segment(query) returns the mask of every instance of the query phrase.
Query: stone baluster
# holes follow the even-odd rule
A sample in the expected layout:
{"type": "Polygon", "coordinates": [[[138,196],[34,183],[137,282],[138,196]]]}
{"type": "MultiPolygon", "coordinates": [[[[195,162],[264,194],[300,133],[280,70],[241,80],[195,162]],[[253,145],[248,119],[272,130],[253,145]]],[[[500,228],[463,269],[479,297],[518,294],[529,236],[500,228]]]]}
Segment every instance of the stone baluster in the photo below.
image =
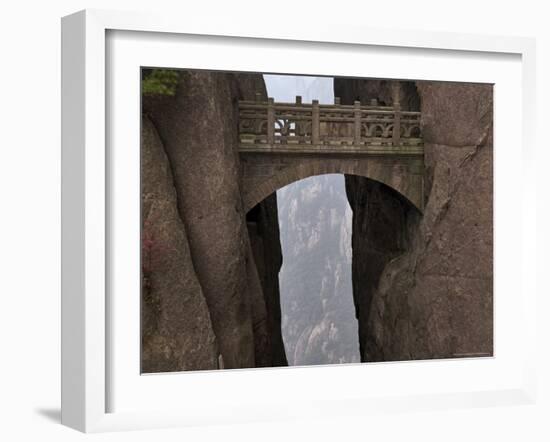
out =
{"type": "MultiPolygon", "coordinates": [[[[342,132],[342,124],[338,122],[335,122],[329,125],[329,136],[333,138],[337,138],[342,132]]],[[[341,98],[335,96],[334,99],[334,104],[336,108],[337,111],[340,111],[341,102],[341,98]]],[[[344,115],[339,112],[332,114],[338,117],[342,117],[344,115]]]]}
{"type": "Polygon", "coordinates": [[[312,100],[312,136],[311,145],[315,145],[319,144],[320,138],[320,117],[319,100],[312,100]]]}
{"type": "MultiPolygon", "coordinates": [[[[294,133],[297,138],[298,142],[300,143],[303,141],[302,136],[304,132],[303,129],[303,123],[299,120],[295,120],[294,123],[294,133]]],[[[296,107],[300,107],[302,104],[302,97],[298,95],[297,95],[295,99],[295,101],[296,107]]]]}
{"type": "MultiPolygon", "coordinates": [[[[255,136],[254,143],[260,143],[263,141],[262,140],[261,119],[255,119],[253,125],[254,123],[255,131],[255,136]]],[[[255,96],[255,100],[258,104],[263,102],[263,97],[261,93],[256,91],[255,96]]]]}
{"type": "Polygon", "coordinates": [[[274,98],[268,98],[267,113],[267,143],[270,145],[274,145],[275,141],[275,117],[274,98]]]}
{"type": "Polygon", "coordinates": [[[392,145],[397,147],[400,143],[400,130],[401,116],[400,93],[400,82],[394,81],[392,87],[392,96],[394,115],[394,121],[392,135],[392,145]]]}
{"type": "Polygon", "coordinates": [[[359,146],[361,142],[361,102],[359,101],[354,101],[354,140],[353,144],[356,146],[359,146]]]}

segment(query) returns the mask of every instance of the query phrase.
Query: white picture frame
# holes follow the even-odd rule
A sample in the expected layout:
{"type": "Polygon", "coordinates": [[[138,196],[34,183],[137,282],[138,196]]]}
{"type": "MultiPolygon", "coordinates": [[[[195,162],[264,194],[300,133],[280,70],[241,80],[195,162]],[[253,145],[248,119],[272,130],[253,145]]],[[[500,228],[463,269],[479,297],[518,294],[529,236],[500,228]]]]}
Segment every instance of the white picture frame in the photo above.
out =
{"type": "MultiPolygon", "coordinates": [[[[306,400],[297,406],[288,403],[285,408],[276,403],[271,407],[259,407],[254,402],[254,386],[245,398],[235,399],[233,410],[225,413],[214,406],[197,406],[194,411],[157,408],[153,410],[110,410],[109,396],[113,386],[110,381],[113,359],[109,335],[113,319],[106,290],[108,286],[108,245],[113,239],[106,223],[114,200],[109,193],[108,134],[105,123],[111,118],[107,97],[111,76],[106,76],[109,52],[107,33],[140,31],[162,39],[188,35],[261,40],[267,39],[274,45],[338,44],[340,48],[366,46],[382,49],[399,48],[403,51],[422,49],[444,53],[472,53],[480,60],[487,54],[506,54],[521,57],[521,142],[523,184],[518,194],[523,209],[519,215],[520,237],[517,243],[521,260],[520,296],[523,315],[518,320],[523,328],[523,337],[533,337],[535,332],[536,303],[534,258],[536,249],[535,232],[534,120],[535,98],[535,48],[533,39],[408,31],[393,32],[357,26],[293,26],[292,22],[285,24],[217,22],[198,17],[184,21],[170,17],[96,10],[87,10],[65,17],[62,22],[62,399],[62,421],[65,425],[87,432],[204,424],[216,422],[243,422],[259,420],[346,414],[368,413],[375,409],[388,411],[462,407],[507,404],[533,403],[536,395],[534,339],[526,339],[519,363],[522,375],[508,386],[485,390],[478,385],[473,389],[450,393],[440,386],[427,393],[396,391],[374,397],[361,393],[353,397],[339,396],[337,392],[306,400]]],[[[242,380],[245,371],[216,373],[218,385],[229,385],[242,380]]],[[[320,371],[326,376],[344,367],[313,367],[305,374],[295,371],[296,378],[302,382],[320,371]]],[[[274,371],[252,370],[249,374],[253,386],[277,375],[274,371]]],[[[483,367],[469,365],[469,361],[456,361],[455,370],[472,370],[468,376],[474,377],[483,367]]],[[[408,370],[431,371],[435,367],[427,363],[412,363],[408,370]]],[[[346,376],[357,376],[364,366],[346,367],[346,376]]],[[[160,381],[170,389],[169,375],[160,381]]],[[[498,246],[495,250],[495,260],[499,259],[498,246]]],[[[197,374],[193,382],[201,382],[197,374]]]]}

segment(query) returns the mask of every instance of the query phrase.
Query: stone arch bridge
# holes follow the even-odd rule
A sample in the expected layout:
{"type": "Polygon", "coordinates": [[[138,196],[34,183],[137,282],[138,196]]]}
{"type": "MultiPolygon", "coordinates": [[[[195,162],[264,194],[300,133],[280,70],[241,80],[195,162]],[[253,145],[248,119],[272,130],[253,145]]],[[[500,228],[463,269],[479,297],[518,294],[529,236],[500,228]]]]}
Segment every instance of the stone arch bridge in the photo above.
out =
{"type": "Polygon", "coordinates": [[[380,106],[375,99],[364,105],[357,100],[353,105],[342,105],[337,97],[333,105],[320,105],[317,99],[310,103],[302,103],[301,97],[296,97],[295,103],[275,103],[271,97],[266,101],[257,94],[256,101],[239,101],[239,151],[242,167],[242,183],[244,207],[247,212],[272,193],[290,183],[314,175],[333,173],[364,176],[382,183],[396,190],[422,212],[424,196],[424,154],[420,123],[420,112],[402,111],[399,106],[399,98],[394,96],[393,106],[380,106]]]}

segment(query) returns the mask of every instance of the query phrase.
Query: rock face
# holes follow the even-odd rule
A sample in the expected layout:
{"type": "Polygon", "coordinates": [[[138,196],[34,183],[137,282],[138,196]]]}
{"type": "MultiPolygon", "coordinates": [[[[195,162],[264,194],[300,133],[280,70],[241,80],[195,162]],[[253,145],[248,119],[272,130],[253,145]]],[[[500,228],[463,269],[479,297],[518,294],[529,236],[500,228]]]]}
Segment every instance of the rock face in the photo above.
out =
{"type": "Polygon", "coordinates": [[[279,273],[282,263],[282,257],[278,219],[277,194],[272,194],[250,211],[247,215],[249,233],[254,259],[264,295],[268,341],[263,346],[259,346],[256,356],[256,366],[288,366],[281,330],[281,313],[279,283],[279,273]]]}
{"type": "Polygon", "coordinates": [[[238,98],[252,98],[256,92],[266,94],[261,75],[221,73],[198,71],[182,71],[174,96],[144,98],[144,111],[151,119],[157,128],[172,170],[178,211],[186,231],[193,267],[208,308],[220,355],[218,362],[225,368],[256,367],[256,359],[272,341],[268,331],[266,303],[258,273],[255,267],[241,198],[238,148],[238,98]]]}
{"type": "Polygon", "coordinates": [[[346,175],[346,191],[353,213],[352,242],[353,257],[352,266],[354,302],[359,323],[359,338],[362,360],[366,361],[369,345],[372,340],[369,317],[371,313],[371,305],[382,273],[389,262],[403,253],[409,248],[411,235],[418,223],[421,213],[408,201],[391,188],[375,181],[362,177],[346,175]]]}
{"type": "Polygon", "coordinates": [[[375,338],[372,355],[394,359],[409,355],[414,358],[430,358],[477,355],[491,355],[493,350],[493,196],[492,86],[426,82],[419,82],[417,86],[422,104],[428,196],[423,218],[417,231],[410,251],[388,266],[383,275],[374,309],[379,319],[373,326],[375,338]],[[405,298],[409,313],[405,316],[394,307],[405,298]],[[390,320],[397,324],[395,335],[384,333],[390,320]],[[390,345],[406,335],[410,336],[408,340],[403,339],[403,345],[390,345]],[[395,306],[387,309],[383,304],[395,306]]]}
{"type": "Polygon", "coordinates": [[[336,77],[334,80],[334,93],[335,97],[340,97],[342,104],[353,104],[354,100],[359,100],[364,105],[369,104],[371,99],[376,99],[380,105],[390,106],[393,104],[392,95],[392,87],[396,85],[399,89],[400,99],[400,103],[402,110],[418,111],[420,107],[420,102],[414,82],[409,82],[386,80],[371,80],[340,78],[336,77]]]}
{"type": "Polygon", "coordinates": [[[155,128],[146,116],[142,121],[142,140],[141,159],[143,228],[142,253],[142,273],[143,279],[142,302],[142,372],[160,372],[205,369],[216,369],[218,362],[218,349],[207,305],[193,266],[185,229],[177,210],[176,195],[169,163],[155,128]]]}
{"type": "MultiPolygon", "coordinates": [[[[406,206],[396,210],[406,222],[408,233],[393,255],[389,253],[396,241],[384,241],[386,263],[378,276],[371,273],[367,291],[362,276],[361,261],[368,259],[373,238],[385,235],[360,235],[360,226],[370,224],[372,229],[382,228],[388,235],[393,229],[375,220],[379,211],[373,210],[369,202],[359,203],[361,194],[372,201],[386,198],[380,190],[375,191],[368,182],[348,178],[348,194],[354,213],[354,290],[359,313],[362,360],[373,361],[491,355],[493,350],[493,331],[492,185],[492,87],[488,85],[475,85],[432,82],[417,82],[416,87],[421,104],[425,152],[426,205],[421,219],[411,215],[406,206]],[[365,308],[371,309],[367,314],[361,311],[365,308]]],[[[363,87],[358,83],[348,96],[365,94],[376,97],[376,89],[382,84],[366,80],[363,87]]],[[[342,97],[346,91],[345,83],[335,80],[335,89],[342,97]]],[[[386,88],[381,87],[380,97],[386,97],[386,88]]],[[[416,99],[404,98],[410,104],[416,99]]]]}

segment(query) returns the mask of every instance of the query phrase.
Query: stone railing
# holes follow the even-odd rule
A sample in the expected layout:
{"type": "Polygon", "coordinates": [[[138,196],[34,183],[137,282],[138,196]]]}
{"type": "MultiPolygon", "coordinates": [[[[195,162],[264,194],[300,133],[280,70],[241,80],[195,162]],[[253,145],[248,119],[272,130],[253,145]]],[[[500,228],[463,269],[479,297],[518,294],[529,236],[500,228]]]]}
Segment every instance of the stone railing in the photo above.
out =
{"type": "Polygon", "coordinates": [[[295,103],[275,103],[273,99],[262,100],[258,94],[256,101],[239,101],[239,130],[241,151],[300,151],[369,152],[412,154],[419,154],[423,152],[423,147],[420,125],[420,112],[402,111],[399,106],[380,106],[374,99],[366,106],[357,101],[352,105],[342,105],[337,97],[333,105],[324,105],[315,100],[311,103],[302,103],[301,97],[297,96],[295,103]]]}

